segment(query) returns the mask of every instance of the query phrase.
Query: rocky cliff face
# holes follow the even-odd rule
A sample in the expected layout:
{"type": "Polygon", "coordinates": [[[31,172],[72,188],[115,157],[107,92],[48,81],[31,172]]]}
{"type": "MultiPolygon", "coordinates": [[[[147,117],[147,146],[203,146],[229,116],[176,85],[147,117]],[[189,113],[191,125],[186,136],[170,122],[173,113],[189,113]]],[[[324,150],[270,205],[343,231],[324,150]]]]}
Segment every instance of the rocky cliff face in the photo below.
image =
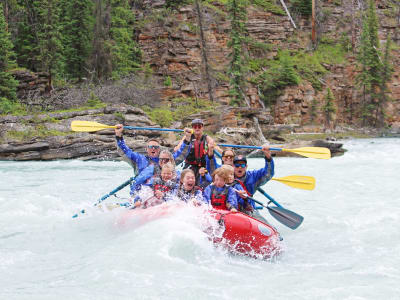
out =
{"type": "MultiPolygon", "coordinates": [[[[212,6],[202,5],[201,13],[204,41],[199,37],[198,16],[194,5],[188,5],[166,15],[163,9],[165,1],[145,1],[142,9],[137,11],[139,20],[145,21],[139,36],[139,42],[144,54],[144,59],[152,68],[155,75],[160,77],[160,83],[167,77],[172,78],[172,86],[163,88],[163,98],[187,96],[208,98],[208,84],[202,52],[205,49],[211,72],[211,83],[214,99],[225,104],[229,103],[228,82],[220,75],[225,73],[229,66],[229,57],[230,51],[227,45],[229,40],[230,26],[226,9],[219,1],[212,2],[212,6]]],[[[310,48],[309,37],[311,30],[310,20],[296,18],[298,29],[294,29],[287,16],[280,16],[249,6],[246,24],[249,36],[256,41],[269,43],[281,49],[293,49],[310,48]]],[[[334,124],[359,125],[360,92],[356,86],[356,70],[354,57],[349,57],[345,64],[324,66],[329,72],[321,80],[325,88],[330,87],[333,92],[337,109],[334,124]]],[[[274,122],[278,124],[309,124],[311,119],[311,107],[314,98],[320,105],[316,107],[317,116],[313,117],[315,124],[325,124],[321,108],[325,96],[324,91],[315,90],[310,83],[303,81],[299,86],[287,87],[277,100],[272,112],[274,122]]],[[[359,11],[362,5],[366,5],[360,0],[357,8],[352,0],[341,0],[339,6],[337,1],[321,1],[318,8],[323,19],[318,34],[328,36],[337,40],[344,35],[352,40],[351,33],[358,37],[360,30],[359,11]],[[353,21],[352,15],[356,16],[353,21]]],[[[389,32],[395,44],[400,45],[400,38],[397,29],[400,25],[399,13],[384,1],[377,1],[377,12],[380,24],[379,36],[383,45],[389,32]]],[[[400,49],[393,50],[395,72],[389,85],[392,100],[386,105],[387,123],[400,127],[400,49]]],[[[246,95],[252,107],[263,108],[256,87],[248,84],[246,95]]],[[[268,55],[272,59],[277,53],[271,50],[268,55]]],[[[269,110],[262,112],[266,115],[270,114],[269,110]]]]}
{"type": "MultiPolygon", "coordinates": [[[[143,0],[140,7],[135,10],[140,28],[138,34],[138,40],[143,53],[144,62],[150,67],[164,101],[177,97],[208,98],[210,88],[214,99],[220,105],[217,110],[191,116],[173,125],[179,129],[188,124],[192,118],[201,117],[206,120],[206,131],[213,133],[218,141],[237,144],[258,145],[263,143],[262,132],[266,138],[284,142],[281,132],[320,132],[326,129],[322,108],[325,92],[314,89],[310,82],[304,80],[297,86],[286,87],[271,108],[266,108],[260,98],[258,88],[249,83],[244,91],[249,107],[229,107],[229,79],[226,74],[229,67],[229,53],[230,25],[226,9],[219,1],[207,2],[201,1],[200,11],[203,37],[199,34],[199,15],[194,5],[187,5],[175,10],[165,10],[165,0],[143,0]],[[209,62],[206,70],[205,58],[209,62]]],[[[69,130],[71,120],[88,120],[108,124],[126,123],[130,125],[153,127],[158,125],[151,122],[142,110],[121,104],[113,104],[106,108],[72,112],[44,114],[24,117],[9,116],[0,118],[0,159],[11,160],[43,160],[72,158],[91,159],[118,158],[113,131],[107,130],[94,133],[74,133],[69,130]]],[[[276,15],[254,7],[249,7],[247,12],[248,18],[246,24],[249,36],[255,41],[273,45],[266,55],[270,60],[275,57],[278,49],[311,49],[309,38],[312,27],[308,19],[295,18],[298,29],[293,27],[287,16],[276,15]]],[[[333,124],[336,128],[353,127],[359,125],[360,92],[354,83],[357,74],[354,55],[341,64],[323,65],[328,72],[320,79],[324,87],[330,87],[334,94],[337,111],[333,124]]],[[[356,2],[351,0],[334,1],[318,1],[323,6],[318,9],[325,14],[323,23],[318,32],[336,39],[342,35],[360,31],[360,23],[349,21],[353,15],[352,6],[356,2]]],[[[400,46],[393,51],[395,71],[390,84],[391,98],[386,107],[387,122],[391,125],[394,133],[400,133],[400,46]]],[[[390,11],[386,1],[377,1],[380,26],[379,37],[383,43],[390,32],[396,45],[400,44],[400,37],[396,29],[400,27],[400,6],[395,15],[390,11]]],[[[14,74],[20,81],[19,96],[32,100],[31,94],[44,92],[46,75],[19,71],[14,74]]],[[[126,133],[128,143],[135,151],[144,151],[145,140],[152,136],[162,138],[164,146],[171,147],[177,143],[180,135],[140,131],[126,133]]],[[[340,152],[339,147],[332,146],[331,151],[340,152]]],[[[147,96],[128,95],[132,97],[140,97],[149,101],[147,96]]],[[[360,5],[366,1],[359,0],[360,5]]]]}

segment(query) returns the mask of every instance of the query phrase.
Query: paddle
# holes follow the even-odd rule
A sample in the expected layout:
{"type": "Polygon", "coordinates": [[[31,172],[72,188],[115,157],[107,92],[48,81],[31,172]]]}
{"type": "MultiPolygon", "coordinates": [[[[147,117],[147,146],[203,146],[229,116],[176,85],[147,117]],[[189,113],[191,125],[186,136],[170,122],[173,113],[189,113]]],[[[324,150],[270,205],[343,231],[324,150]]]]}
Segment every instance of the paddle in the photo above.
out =
{"type": "MultiPolygon", "coordinates": [[[[94,206],[96,206],[109,197],[113,195],[131,183],[136,177],[131,177],[131,178],[123,183],[119,186],[117,187],[109,193],[100,198],[97,203],[94,204],[94,206]]],[[[85,210],[83,209],[77,213],[71,217],[73,218],[77,218],[79,214],[79,213],[84,214],[85,212],[85,210]]]]}
{"type": "MultiPolygon", "coordinates": [[[[315,178],[310,176],[296,175],[290,175],[292,176],[287,176],[279,178],[271,178],[271,179],[276,181],[281,182],[289,186],[300,189],[309,190],[313,190],[315,187],[315,178]]],[[[215,155],[220,158],[223,156],[218,152],[219,151],[214,150],[215,155]]]]}
{"type": "MultiPolygon", "coordinates": [[[[275,151],[290,152],[298,154],[306,157],[320,159],[329,159],[331,158],[331,154],[329,149],[324,147],[303,147],[301,148],[292,149],[278,148],[270,148],[271,151],[275,151]]],[[[225,147],[239,148],[258,149],[262,149],[262,147],[258,146],[240,145],[222,144],[218,144],[218,146],[225,147]]]]}
{"type": "Polygon", "coordinates": [[[271,180],[274,180],[295,188],[307,190],[313,190],[315,187],[315,178],[310,176],[296,175],[290,175],[292,176],[287,176],[279,178],[271,178],[271,180]]]}
{"type": "MultiPolygon", "coordinates": [[[[72,131],[81,132],[93,132],[111,128],[116,128],[116,126],[112,126],[90,121],[82,121],[76,120],[71,122],[71,129],[72,131]]],[[[132,130],[148,130],[159,131],[180,132],[184,132],[184,130],[178,129],[157,128],[141,127],[125,126],[122,128],[132,130]]]]}
{"type": "Polygon", "coordinates": [[[277,220],[281,223],[294,230],[295,229],[300,226],[304,219],[302,216],[289,210],[284,208],[270,196],[261,188],[258,188],[258,192],[259,191],[271,201],[269,202],[273,202],[277,207],[274,207],[266,206],[261,202],[258,201],[253,198],[248,198],[268,209],[271,215],[277,220]]]}

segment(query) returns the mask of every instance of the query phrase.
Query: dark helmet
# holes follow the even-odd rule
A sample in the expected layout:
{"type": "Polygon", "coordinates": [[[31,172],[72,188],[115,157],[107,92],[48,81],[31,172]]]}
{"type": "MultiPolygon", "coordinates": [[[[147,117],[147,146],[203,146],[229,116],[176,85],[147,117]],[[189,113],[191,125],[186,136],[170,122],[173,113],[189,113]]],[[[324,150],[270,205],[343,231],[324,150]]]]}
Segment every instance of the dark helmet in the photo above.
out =
{"type": "Polygon", "coordinates": [[[243,155],[239,155],[235,156],[233,161],[234,163],[239,162],[245,162],[247,165],[247,160],[245,156],[243,155]]]}
{"type": "Polygon", "coordinates": [[[202,119],[194,119],[193,121],[192,119],[191,125],[199,124],[204,125],[204,123],[202,119]]]}

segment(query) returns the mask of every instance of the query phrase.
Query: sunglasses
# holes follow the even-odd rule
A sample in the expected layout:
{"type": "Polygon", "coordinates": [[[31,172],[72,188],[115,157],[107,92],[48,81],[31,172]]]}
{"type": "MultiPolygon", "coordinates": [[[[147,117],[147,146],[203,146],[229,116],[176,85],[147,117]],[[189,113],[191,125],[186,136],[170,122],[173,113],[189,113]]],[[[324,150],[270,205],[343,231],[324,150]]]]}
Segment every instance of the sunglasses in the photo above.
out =
{"type": "Polygon", "coordinates": [[[171,160],[168,158],[159,158],[159,161],[162,162],[168,162],[171,160]]]}
{"type": "Polygon", "coordinates": [[[232,159],[235,157],[232,155],[226,155],[222,157],[232,159]]]}
{"type": "Polygon", "coordinates": [[[192,125],[192,128],[197,129],[199,129],[203,127],[203,125],[201,124],[196,124],[192,125]]]}
{"type": "Polygon", "coordinates": [[[154,145],[148,145],[148,148],[151,149],[156,149],[156,150],[160,148],[160,146],[154,145]]]}
{"type": "Polygon", "coordinates": [[[246,168],[247,164],[245,163],[240,163],[242,164],[238,163],[233,164],[235,165],[233,166],[238,167],[246,168]]]}

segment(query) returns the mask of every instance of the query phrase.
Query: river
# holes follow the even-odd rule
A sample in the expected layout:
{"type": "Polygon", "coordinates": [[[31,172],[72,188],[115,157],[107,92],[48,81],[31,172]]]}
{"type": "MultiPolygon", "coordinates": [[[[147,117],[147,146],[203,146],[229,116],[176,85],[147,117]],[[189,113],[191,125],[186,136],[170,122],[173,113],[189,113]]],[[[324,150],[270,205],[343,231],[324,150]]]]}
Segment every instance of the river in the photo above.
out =
{"type": "MultiPolygon", "coordinates": [[[[344,156],[326,160],[295,158],[276,158],[276,178],[294,174],[312,176],[317,179],[315,191],[308,191],[292,188],[273,180],[264,186],[267,192],[284,207],[304,216],[304,223],[294,231],[279,223],[264,210],[260,212],[276,227],[283,237],[284,252],[277,258],[269,261],[255,260],[251,258],[231,255],[220,249],[215,249],[204,234],[189,217],[178,218],[170,217],[157,220],[131,230],[118,228],[115,221],[122,209],[104,212],[92,206],[98,198],[114,189],[132,175],[130,167],[124,162],[97,161],[83,162],[79,160],[43,162],[0,162],[0,299],[355,299],[400,299],[400,198],[399,193],[400,139],[342,140],[347,151],[344,156]],[[70,217],[82,208],[87,209],[87,213],[74,219],[70,217]]],[[[249,161],[250,168],[260,166],[263,160],[253,159],[249,161]]],[[[127,189],[117,193],[122,198],[127,196],[127,189]]],[[[110,203],[123,200],[112,197],[106,201],[110,203]]],[[[256,194],[258,200],[266,202],[264,196],[256,194]]]]}

